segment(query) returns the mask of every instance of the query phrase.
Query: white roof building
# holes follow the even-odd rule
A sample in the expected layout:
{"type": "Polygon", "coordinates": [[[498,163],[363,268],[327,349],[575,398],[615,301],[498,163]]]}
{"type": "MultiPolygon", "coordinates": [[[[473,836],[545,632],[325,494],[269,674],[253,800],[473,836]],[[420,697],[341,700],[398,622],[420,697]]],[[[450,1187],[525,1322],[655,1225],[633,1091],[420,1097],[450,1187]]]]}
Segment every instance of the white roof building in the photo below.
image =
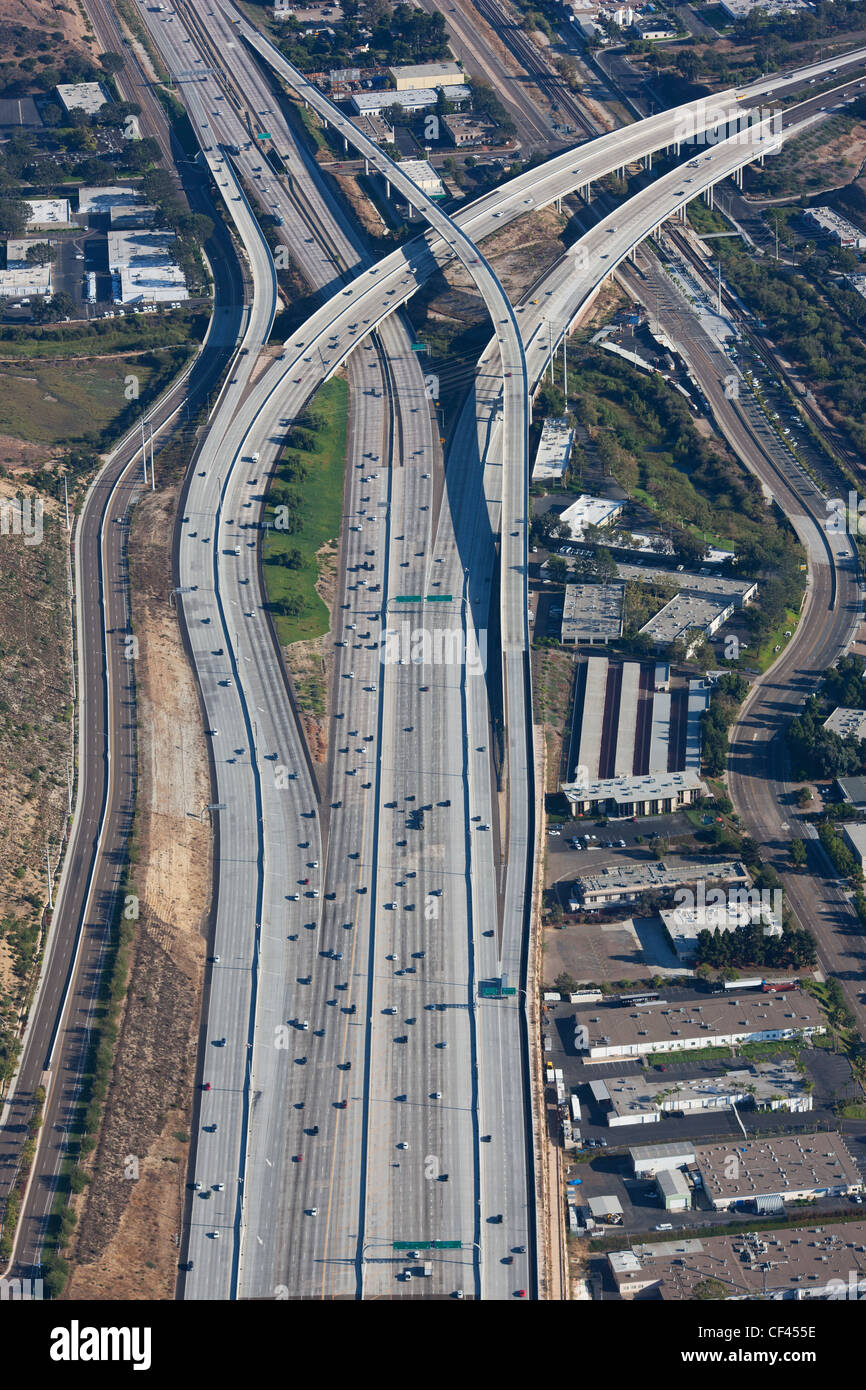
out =
{"type": "Polygon", "coordinates": [[[389,70],[394,81],[397,91],[408,91],[426,88],[438,88],[464,85],[465,75],[459,63],[446,61],[411,65],[392,66],[389,70]]]}
{"type": "Polygon", "coordinates": [[[866,739],[866,710],[862,710],[843,707],[837,707],[824,722],[824,727],[843,738],[853,735],[858,740],[866,739]]]}
{"type": "Polygon", "coordinates": [[[94,114],[109,101],[109,97],[99,82],[83,82],[72,84],[60,84],[56,87],[57,95],[66,111],[81,110],[89,114],[94,114]]]}
{"type": "Polygon", "coordinates": [[[134,229],[110,232],[107,239],[109,267],[114,283],[114,300],[118,303],[173,302],[189,298],[185,279],[180,268],[172,259],[170,249],[176,239],[174,232],[134,229]]]}
{"type": "Polygon", "coordinates": [[[421,191],[433,198],[446,196],[446,190],[438,174],[428,161],[415,159],[405,159],[399,161],[399,168],[421,191]]]}
{"type": "MultiPolygon", "coordinates": [[[[699,934],[702,930],[728,932],[753,923],[762,923],[763,935],[777,937],[782,936],[782,924],[775,912],[760,903],[730,901],[722,905],[708,905],[692,907],[681,906],[659,913],[679,959],[688,960],[694,957],[697,951],[699,934]]],[[[756,897],[761,895],[755,889],[756,897]]]]}
{"type": "Polygon", "coordinates": [[[549,417],[544,420],[533,469],[532,482],[550,480],[561,481],[569,464],[573,445],[574,431],[566,418],[549,417]]]}
{"type": "Polygon", "coordinates": [[[837,213],[830,207],[823,206],[807,209],[804,215],[811,222],[825,235],[836,241],[840,246],[859,250],[866,248],[866,233],[837,213]]]}
{"type": "Polygon", "coordinates": [[[7,298],[29,297],[35,295],[50,295],[52,291],[52,268],[50,262],[43,265],[25,265],[0,270],[0,297],[7,298]]]}
{"type": "Polygon", "coordinates": [[[582,493],[572,504],[561,513],[559,520],[568,527],[572,539],[579,540],[583,538],[583,529],[588,525],[599,527],[608,526],[615,517],[621,514],[625,505],[623,501],[595,497],[582,493]]]}
{"type": "Polygon", "coordinates": [[[27,224],[28,228],[76,225],[71,222],[70,203],[68,199],[61,198],[57,199],[49,199],[27,200],[30,211],[27,224]]]}
{"type": "Polygon", "coordinates": [[[78,200],[78,213],[84,215],[109,213],[113,208],[130,206],[144,203],[143,195],[136,189],[125,186],[106,186],[102,187],[83,187],[79,189],[78,200]]]}
{"type": "MultiPolygon", "coordinates": [[[[379,115],[395,104],[408,111],[426,109],[436,105],[440,94],[432,88],[424,88],[398,91],[390,90],[366,91],[353,93],[350,100],[356,113],[379,115]]],[[[448,102],[458,104],[468,102],[471,97],[471,89],[465,85],[448,87],[446,94],[448,102]]]]}

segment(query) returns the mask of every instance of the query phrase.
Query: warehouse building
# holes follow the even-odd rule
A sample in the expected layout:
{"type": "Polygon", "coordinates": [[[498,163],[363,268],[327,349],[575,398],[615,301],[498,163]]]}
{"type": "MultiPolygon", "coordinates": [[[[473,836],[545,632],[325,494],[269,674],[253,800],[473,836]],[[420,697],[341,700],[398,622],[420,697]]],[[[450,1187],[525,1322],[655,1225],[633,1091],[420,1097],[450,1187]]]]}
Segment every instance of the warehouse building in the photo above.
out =
{"type": "Polygon", "coordinates": [[[446,190],[438,174],[428,161],[415,159],[404,159],[399,161],[399,169],[424,193],[433,198],[441,198],[446,196],[446,190]]]}
{"type": "Polygon", "coordinates": [[[812,1098],[800,1073],[792,1062],[760,1062],[745,1069],[727,1072],[720,1076],[700,1077],[677,1082],[649,1079],[640,1073],[607,1079],[611,1105],[605,1116],[606,1122],[612,1128],[636,1124],[658,1123],[663,1115],[688,1115],[707,1111],[728,1109],[741,1105],[769,1111],[785,1110],[791,1113],[807,1113],[812,1110],[812,1098]]]}
{"type": "Polygon", "coordinates": [[[186,300],[189,296],[183,273],[171,256],[171,248],[176,239],[174,232],[132,229],[121,231],[111,231],[107,237],[109,270],[112,276],[114,302],[123,304],[176,302],[186,300]]]}
{"type": "Polygon", "coordinates": [[[464,72],[458,63],[452,62],[434,62],[415,65],[392,66],[389,70],[397,91],[410,91],[425,88],[449,88],[465,84],[464,72]]]}
{"type": "Polygon", "coordinates": [[[640,1178],[654,1177],[664,1171],[685,1168],[694,1162],[695,1150],[693,1143],[668,1143],[659,1145],[646,1145],[629,1148],[629,1155],[635,1177],[640,1178]]]}
{"type": "MultiPolygon", "coordinates": [[[[375,115],[379,116],[395,104],[410,112],[427,109],[436,105],[440,94],[433,87],[409,90],[387,90],[354,92],[350,99],[352,107],[357,114],[375,115]]],[[[471,90],[467,85],[448,87],[447,99],[451,104],[467,104],[471,98],[471,90]]]]}
{"type": "Polygon", "coordinates": [[[601,869],[596,874],[581,875],[574,884],[576,895],[587,909],[637,902],[647,892],[670,894],[679,888],[700,882],[707,886],[714,883],[746,886],[750,881],[748,872],[742,861],[686,862],[675,863],[650,861],[633,864],[624,864],[601,869]]]}
{"type": "Polygon", "coordinates": [[[0,271],[0,298],[13,298],[52,294],[52,267],[50,262],[43,264],[30,264],[25,260],[14,259],[17,253],[13,250],[13,263],[10,263],[10,247],[17,248],[25,247],[36,242],[11,242],[7,243],[7,268],[0,271]]]}
{"type": "Polygon", "coordinates": [[[764,1300],[770,1298],[821,1299],[857,1299],[866,1294],[866,1222],[857,1222],[838,1225],[738,1232],[734,1235],[640,1244],[607,1255],[611,1276],[621,1298],[630,1299],[643,1294],[659,1300],[690,1301],[708,1297],[764,1300]]]}
{"type": "Polygon", "coordinates": [[[861,1175],[841,1136],[833,1131],[813,1134],[782,1135],[751,1141],[696,1145],[694,1161],[705,1191],[714,1209],[721,1211],[758,1203],[789,1202],[859,1193],[863,1187],[861,1175]]]}
{"type": "Polygon", "coordinates": [[[662,1170],[655,1179],[657,1189],[661,1203],[665,1211],[686,1211],[691,1209],[692,1203],[692,1187],[683,1171],[677,1168],[662,1170]]]}
{"type": "Polygon", "coordinates": [[[589,1060],[603,1060],[660,1053],[684,1052],[712,1047],[730,1047],[743,1043],[810,1037],[826,1031],[817,1002],[812,996],[797,991],[778,995],[750,995],[737,998],[714,996],[711,1000],[674,1006],[661,1001],[633,1008],[607,1007],[592,1013],[584,1012],[574,1017],[574,1047],[589,1060]]]}
{"type": "Polygon", "coordinates": [[[82,111],[89,115],[96,114],[109,100],[108,95],[99,82],[84,82],[72,84],[59,84],[56,88],[57,96],[67,113],[78,110],[82,111]]]}
{"type": "Polygon", "coordinates": [[[837,779],[836,785],[843,800],[859,810],[866,810],[866,777],[860,776],[851,778],[837,779]]]}
{"type": "Polygon", "coordinates": [[[808,208],[804,216],[821,234],[833,240],[841,247],[857,250],[866,249],[866,233],[827,206],[808,208]]]}
{"type": "Polygon", "coordinates": [[[605,584],[568,584],[565,588],[560,637],[563,644],[587,643],[607,643],[618,639],[622,634],[625,585],[621,583],[605,584]]]}
{"type": "Polygon", "coordinates": [[[566,418],[546,417],[543,423],[532,474],[532,482],[556,481],[561,482],[568,467],[573,447],[574,431],[566,418]]]}

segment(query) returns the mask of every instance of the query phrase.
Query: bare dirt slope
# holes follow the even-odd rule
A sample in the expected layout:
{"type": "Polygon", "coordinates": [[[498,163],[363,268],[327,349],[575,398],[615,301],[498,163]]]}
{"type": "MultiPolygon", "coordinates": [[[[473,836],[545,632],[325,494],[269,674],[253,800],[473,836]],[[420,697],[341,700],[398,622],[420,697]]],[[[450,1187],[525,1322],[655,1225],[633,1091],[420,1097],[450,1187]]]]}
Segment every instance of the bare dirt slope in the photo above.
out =
{"type": "Polygon", "coordinates": [[[169,586],[168,553],[175,496],[172,490],[141,501],[132,534],[133,626],[140,643],[136,671],[139,707],[140,808],[136,886],[141,904],[126,1005],[91,1187],[79,1203],[79,1227],[66,1296],[73,1299],[172,1298],[175,1281],[188,1152],[188,1131],[205,948],[202,934],[210,904],[211,832],[197,817],[210,796],[207,757],[195,688],[180,639],[176,618],[165,602],[169,586]]]}

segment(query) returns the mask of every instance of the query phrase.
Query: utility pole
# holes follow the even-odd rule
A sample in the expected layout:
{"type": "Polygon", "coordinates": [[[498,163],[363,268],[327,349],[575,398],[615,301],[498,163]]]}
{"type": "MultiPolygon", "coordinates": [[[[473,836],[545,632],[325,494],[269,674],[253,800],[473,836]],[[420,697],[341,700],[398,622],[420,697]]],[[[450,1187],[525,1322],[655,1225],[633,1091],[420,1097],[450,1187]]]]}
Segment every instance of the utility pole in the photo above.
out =
{"type": "Polygon", "coordinates": [[[152,422],[149,422],[150,442],[150,458],[151,480],[151,490],[155,492],[154,450],[153,427],[152,422]]]}
{"type": "Polygon", "coordinates": [[[54,906],[53,897],[53,891],[51,870],[49,848],[49,843],[46,839],[46,857],[49,901],[49,907],[52,911],[54,906]]]}
{"type": "Polygon", "coordinates": [[[64,474],[64,490],[65,512],[65,527],[68,532],[70,529],[69,511],[68,492],[68,488],[66,476],[64,474]]]}

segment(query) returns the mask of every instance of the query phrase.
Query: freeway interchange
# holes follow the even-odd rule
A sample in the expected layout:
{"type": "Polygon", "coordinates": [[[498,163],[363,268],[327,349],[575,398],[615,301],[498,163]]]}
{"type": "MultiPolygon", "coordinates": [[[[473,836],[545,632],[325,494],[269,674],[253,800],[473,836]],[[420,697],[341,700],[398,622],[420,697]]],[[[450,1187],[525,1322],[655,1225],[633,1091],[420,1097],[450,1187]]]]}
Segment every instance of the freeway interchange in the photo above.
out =
{"type": "MultiPolygon", "coordinates": [[[[717,99],[712,113],[680,107],[558,156],[447,218],[223,0],[140,13],[180,89],[204,158],[243,246],[254,291],[235,356],[189,471],[176,534],[176,569],[184,640],[196,675],[209,745],[214,797],[216,882],[180,1295],[186,1299],[448,1297],[496,1299],[544,1296],[545,1276],[536,1171],[540,1130],[530,1065],[534,770],[526,602],[529,411],[549,357],[548,319],[566,333],[614,268],[667,217],[740,166],[777,148],[784,135],[761,124],[657,180],[584,235],[522,306],[514,310],[476,244],[513,219],[679,142],[686,115],[698,135],[744,113],[761,97],[828,68],[827,63],[717,99]],[[319,784],[307,758],[265,603],[259,541],[267,486],[289,428],[321,384],[346,363],[351,414],[340,565],[332,621],[335,645],[329,763],[319,784]],[[374,266],[287,124],[251,50],[398,185],[429,222],[428,231],[374,266]],[[435,270],[456,257],[484,295],[495,331],[452,439],[445,469],[435,415],[400,307],[435,270]],[[264,356],[278,302],[273,261],[249,199],[281,218],[282,235],[322,303],[274,361],[264,356]],[[275,175],[254,146],[253,129],[264,117],[291,180],[275,175]],[[507,975],[516,996],[481,1001],[479,983],[507,975]],[[498,713],[505,731],[500,771],[493,724],[498,713]],[[410,628],[433,634],[416,652],[410,628]]],[[[787,117],[790,131],[813,117],[808,110],[787,117]]]]}

